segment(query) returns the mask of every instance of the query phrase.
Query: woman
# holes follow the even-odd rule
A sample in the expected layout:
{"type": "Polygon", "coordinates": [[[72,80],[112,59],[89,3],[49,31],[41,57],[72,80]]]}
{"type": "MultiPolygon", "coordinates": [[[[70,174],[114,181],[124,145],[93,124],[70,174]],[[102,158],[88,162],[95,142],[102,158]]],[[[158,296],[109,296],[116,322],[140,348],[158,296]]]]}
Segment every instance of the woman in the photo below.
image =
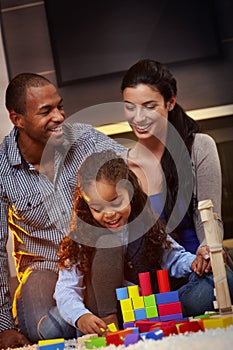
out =
{"type": "Polygon", "coordinates": [[[134,64],[126,73],[123,79],[121,87],[123,95],[125,114],[128,121],[138,140],[135,146],[127,151],[127,159],[130,167],[139,178],[144,191],[149,195],[154,209],[158,212],[168,228],[168,232],[187,250],[193,253],[200,252],[207,260],[209,256],[209,250],[205,242],[205,236],[198,209],[198,202],[207,199],[211,199],[218,217],[219,229],[221,240],[223,239],[223,229],[221,217],[221,172],[218,154],[215,142],[211,137],[205,134],[200,134],[197,123],[189,117],[177,102],[177,85],[175,79],[165,65],[153,60],[145,59],[134,64]]]}

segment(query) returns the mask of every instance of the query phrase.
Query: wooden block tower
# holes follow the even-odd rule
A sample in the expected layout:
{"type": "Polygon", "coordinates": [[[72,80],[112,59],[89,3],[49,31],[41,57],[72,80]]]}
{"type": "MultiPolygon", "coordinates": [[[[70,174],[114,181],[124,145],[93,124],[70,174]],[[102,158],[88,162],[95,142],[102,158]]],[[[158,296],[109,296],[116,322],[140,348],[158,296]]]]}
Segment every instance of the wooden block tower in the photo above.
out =
{"type": "Polygon", "coordinates": [[[213,205],[211,200],[203,200],[198,203],[198,207],[204,227],[205,235],[207,244],[210,249],[210,257],[214,279],[216,299],[215,308],[219,309],[220,314],[232,313],[232,308],[231,301],[228,284],[226,276],[226,271],[223,256],[222,242],[220,240],[218,227],[217,216],[213,211],[213,205]]]}

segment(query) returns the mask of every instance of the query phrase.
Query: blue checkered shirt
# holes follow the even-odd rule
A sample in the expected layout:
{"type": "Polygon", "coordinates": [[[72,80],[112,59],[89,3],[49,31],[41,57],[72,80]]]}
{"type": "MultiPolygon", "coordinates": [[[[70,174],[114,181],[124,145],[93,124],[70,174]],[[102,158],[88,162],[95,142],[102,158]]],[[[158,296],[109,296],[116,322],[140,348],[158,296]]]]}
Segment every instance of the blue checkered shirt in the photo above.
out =
{"type": "Polygon", "coordinates": [[[112,139],[96,130],[91,125],[75,123],[71,125],[66,123],[65,133],[66,137],[63,147],[56,151],[54,162],[55,174],[53,184],[45,175],[41,174],[31,165],[22,158],[17,145],[17,128],[13,129],[0,146],[0,331],[15,327],[11,311],[11,303],[9,294],[8,275],[8,260],[6,248],[9,228],[13,234],[14,246],[14,254],[18,278],[21,279],[24,272],[27,268],[34,269],[47,269],[58,273],[57,260],[57,252],[59,243],[66,234],[68,229],[73,207],[73,195],[76,184],[77,170],[84,159],[92,153],[108,149],[121,153],[125,149],[112,139]]]}

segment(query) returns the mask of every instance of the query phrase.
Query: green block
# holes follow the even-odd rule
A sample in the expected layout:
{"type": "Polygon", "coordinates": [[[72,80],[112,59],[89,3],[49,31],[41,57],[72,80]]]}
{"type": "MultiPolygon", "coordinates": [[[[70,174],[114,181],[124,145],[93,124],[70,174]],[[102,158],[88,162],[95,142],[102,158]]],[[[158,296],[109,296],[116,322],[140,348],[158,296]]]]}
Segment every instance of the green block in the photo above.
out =
{"type": "Polygon", "coordinates": [[[106,347],[106,337],[98,337],[96,338],[91,338],[92,345],[97,348],[102,347],[106,347]]]}
{"type": "Polygon", "coordinates": [[[146,316],[147,318],[151,318],[158,317],[158,311],[156,306],[148,306],[150,307],[146,307],[146,316]]]}
{"type": "Polygon", "coordinates": [[[145,307],[157,306],[156,305],[155,295],[154,294],[150,294],[152,295],[144,296],[144,301],[145,307]]]}

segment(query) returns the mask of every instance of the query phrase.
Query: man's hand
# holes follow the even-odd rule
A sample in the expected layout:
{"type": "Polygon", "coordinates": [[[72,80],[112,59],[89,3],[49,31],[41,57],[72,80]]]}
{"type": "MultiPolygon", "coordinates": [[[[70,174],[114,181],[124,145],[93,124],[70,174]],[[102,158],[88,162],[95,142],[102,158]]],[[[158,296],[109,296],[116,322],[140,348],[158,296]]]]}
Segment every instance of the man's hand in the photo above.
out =
{"type": "Polygon", "coordinates": [[[202,273],[206,273],[210,272],[211,268],[211,266],[210,259],[204,259],[202,255],[199,254],[194,260],[191,265],[192,270],[198,275],[201,276],[204,274],[202,273]]]}
{"type": "Polygon", "coordinates": [[[82,333],[87,334],[91,334],[96,333],[101,336],[107,329],[106,323],[103,320],[92,314],[85,314],[81,316],[76,322],[77,327],[79,328],[82,333]]]}
{"type": "Polygon", "coordinates": [[[15,329],[8,329],[10,330],[5,330],[1,332],[0,333],[0,349],[4,349],[11,348],[21,347],[25,345],[30,345],[32,344],[24,335],[20,333],[15,329]]]}

